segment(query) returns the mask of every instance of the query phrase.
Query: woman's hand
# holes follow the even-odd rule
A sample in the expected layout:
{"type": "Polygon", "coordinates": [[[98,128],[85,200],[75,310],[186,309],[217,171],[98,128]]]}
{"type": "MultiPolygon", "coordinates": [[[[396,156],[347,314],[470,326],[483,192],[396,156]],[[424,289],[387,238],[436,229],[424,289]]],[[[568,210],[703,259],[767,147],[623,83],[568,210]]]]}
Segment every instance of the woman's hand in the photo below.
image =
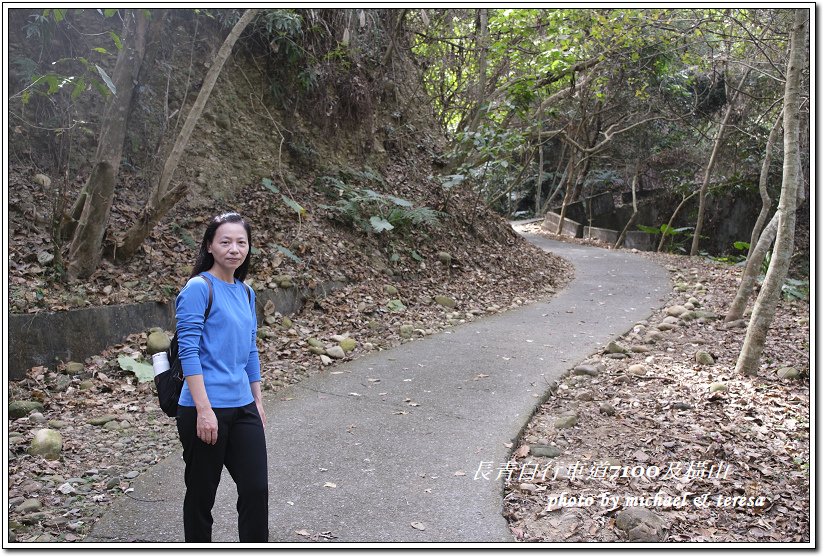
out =
{"type": "Polygon", "coordinates": [[[258,380],[254,382],[250,383],[250,386],[255,403],[263,425],[265,428],[266,422],[266,417],[265,412],[263,407],[261,391],[261,384],[258,380]]]}
{"type": "Polygon", "coordinates": [[[198,438],[202,440],[205,443],[212,445],[216,444],[218,439],[218,422],[214,412],[210,407],[197,411],[196,431],[198,438]]]}
{"type": "Polygon", "coordinates": [[[257,409],[262,421],[264,428],[266,424],[266,417],[264,409],[261,401],[255,400],[256,405],[257,409]]]}

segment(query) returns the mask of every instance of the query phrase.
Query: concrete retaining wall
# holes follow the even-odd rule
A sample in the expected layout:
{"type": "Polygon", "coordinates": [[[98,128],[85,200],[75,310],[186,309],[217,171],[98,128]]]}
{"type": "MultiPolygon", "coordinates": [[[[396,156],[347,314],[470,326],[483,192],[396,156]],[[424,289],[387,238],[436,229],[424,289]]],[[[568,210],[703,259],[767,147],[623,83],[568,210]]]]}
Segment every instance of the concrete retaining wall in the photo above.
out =
{"type": "MultiPolygon", "coordinates": [[[[564,223],[560,234],[576,238],[582,237],[582,227],[580,223],[564,217],[564,223]]],[[[542,227],[550,232],[555,233],[561,218],[559,214],[551,212],[548,212],[545,217],[542,227]]]]}
{"type": "Polygon", "coordinates": [[[650,234],[640,231],[628,231],[625,238],[624,247],[630,249],[637,249],[641,251],[653,251],[657,247],[654,242],[654,236],[650,234]]]}
{"type": "MultiPolygon", "coordinates": [[[[22,379],[29,368],[36,366],[52,367],[60,361],[81,361],[125,340],[128,335],[148,330],[152,327],[161,327],[170,331],[174,326],[174,303],[170,302],[104,306],[53,313],[21,314],[8,316],[8,358],[7,373],[9,379],[22,379]]],[[[259,325],[263,323],[263,309],[269,300],[273,301],[276,311],[284,315],[290,315],[299,312],[307,298],[322,298],[332,291],[341,288],[345,283],[332,281],[319,286],[311,292],[294,287],[286,289],[264,290],[257,292],[256,309],[259,325]]]]}
{"type": "Polygon", "coordinates": [[[599,240],[611,246],[614,245],[618,238],[619,231],[602,228],[590,227],[584,227],[583,232],[583,237],[599,240]]]}

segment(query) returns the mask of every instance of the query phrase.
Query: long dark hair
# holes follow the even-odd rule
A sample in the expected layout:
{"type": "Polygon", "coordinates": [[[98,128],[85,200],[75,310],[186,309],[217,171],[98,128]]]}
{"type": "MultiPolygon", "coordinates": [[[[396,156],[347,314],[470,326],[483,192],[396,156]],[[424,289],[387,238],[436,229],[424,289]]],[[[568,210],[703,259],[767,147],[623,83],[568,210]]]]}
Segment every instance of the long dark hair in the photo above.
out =
{"type": "Polygon", "coordinates": [[[228,212],[216,216],[212,218],[204,233],[197,259],[190,278],[196,276],[205,271],[211,269],[214,264],[214,258],[212,254],[208,252],[208,247],[214,239],[217,230],[219,226],[225,223],[240,223],[244,226],[247,236],[249,250],[244,261],[234,272],[234,277],[243,282],[247,275],[250,263],[252,244],[252,236],[250,224],[239,214],[235,212],[228,212]]]}

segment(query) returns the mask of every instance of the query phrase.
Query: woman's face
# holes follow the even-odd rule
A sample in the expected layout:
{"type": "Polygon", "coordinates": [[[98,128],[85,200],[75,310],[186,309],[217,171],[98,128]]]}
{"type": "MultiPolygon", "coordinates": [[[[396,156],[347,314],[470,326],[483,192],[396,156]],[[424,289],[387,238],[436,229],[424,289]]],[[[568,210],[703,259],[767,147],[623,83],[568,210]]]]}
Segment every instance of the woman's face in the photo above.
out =
{"type": "Polygon", "coordinates": [[[249,251],[249,244],[247,234],[245,228],[242,223],[232,222],[227,222],[220,225],[215,232],[215,236],[208,248],[209,253],[213,255],[216,265],[232,273],[244,263],[249,251]]]}

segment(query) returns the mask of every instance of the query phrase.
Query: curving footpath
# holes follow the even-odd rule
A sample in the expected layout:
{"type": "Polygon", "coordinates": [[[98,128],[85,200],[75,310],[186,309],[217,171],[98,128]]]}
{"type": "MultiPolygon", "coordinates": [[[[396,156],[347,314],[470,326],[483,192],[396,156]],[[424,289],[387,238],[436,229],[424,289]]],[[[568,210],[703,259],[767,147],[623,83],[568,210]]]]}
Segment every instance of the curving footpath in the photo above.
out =
{"type": "MultiPolygon", "coordinates": [[[[549,383],[662,306],[671,287],[666,270],[650,261],[626,251],[611,251],[526,236],[530,241],[573,262],[576,278],[554,298],[456,327],[452,330],[341,364],[266,399],[270,489],[270,541],[300,542],[312,539],[357,543],[514,542],[502,513],[502,482],[495,480],[497,467],[508,459],[509,447],[541,401],[549,383]],[[476,475],[483,461],[491,464],[489,479],[476,475]]],[[[182,542],[182,457],[173,456],[151,468],[133,483],[134,492],[118,501],[96,524],[86,542],[182,542]]],[[[225,470],[214,512],[214,542],[237,542],[234,485],[225,470]]]]}

